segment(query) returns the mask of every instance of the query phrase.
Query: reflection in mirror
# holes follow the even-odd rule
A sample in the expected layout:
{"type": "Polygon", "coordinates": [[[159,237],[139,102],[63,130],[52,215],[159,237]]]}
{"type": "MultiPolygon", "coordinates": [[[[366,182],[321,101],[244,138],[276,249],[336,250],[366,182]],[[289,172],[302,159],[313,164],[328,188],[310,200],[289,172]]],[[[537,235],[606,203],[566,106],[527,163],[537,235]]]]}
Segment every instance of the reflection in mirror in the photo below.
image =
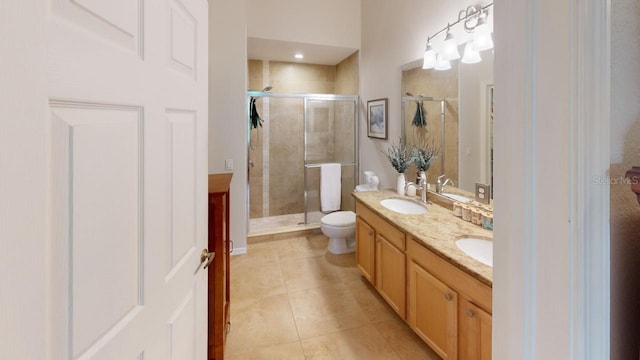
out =
{"type": "MultiPolygon", "coordinates": [[[[493,163],[492,129],[493,123],[493,51],[485,51],[481,53],[482,61],[475,64],[463,64],[452,62],[452,68],[446,71],[424,70],[420,67],[421,61],[416,61],[403,66],[402,83],[402,94],[409,92],[414,96],[402,96],[402,129],[403,139],[409,146],[426,138],[430,139],[439,150],[439,157],[427,172],[429,182],[433,184],[438,176],[445,175],[454,182],[454,186],[474,194],[476,182],[493,185],[492,167],[493,163]],[[411,125],[421,99],[426,113],[427,127],[421,128],[411,125]],[[444,104],[444,117],[441,113],[441,104],[444,104]]],[[[408,172],[407,179],[413,179],[413,174],[408,172]]]]}
{"type": "MultiPolygon", "coordinates": [[[[451,63],[452,69],[447,71],[425,70],[421,68],[420,60],[403,67],[402,80],[402,88],[403,94],[409,93],[415,96],[402,96],[402,133],[403,139],[409,147],[413,145],[422,143],[433,144],[438,151],[436,159],[427,172],[428,182],[434,183],[437,177],[444,174],[457,185],[458,180],[458,78],[457,63],[451,63]],[[420,103],[423,107],[426,126],[418,127],[413,125],[413,120],[420,103]]],[[[416,167],[411,167],[407,174],[407,179],[415,179],[416,167]]]]}
{"type": "Polygon", "coordinates": [[[492,173],[493,153],[492,129],[493,125],[493,54],[490,50],[482,53],[482,62],[474,64],[462,64],[459,69],[459,156],[459,187],[469,191],[475,191],[475,182],[491,185],[493,190],[493,177],[492,173]]]}

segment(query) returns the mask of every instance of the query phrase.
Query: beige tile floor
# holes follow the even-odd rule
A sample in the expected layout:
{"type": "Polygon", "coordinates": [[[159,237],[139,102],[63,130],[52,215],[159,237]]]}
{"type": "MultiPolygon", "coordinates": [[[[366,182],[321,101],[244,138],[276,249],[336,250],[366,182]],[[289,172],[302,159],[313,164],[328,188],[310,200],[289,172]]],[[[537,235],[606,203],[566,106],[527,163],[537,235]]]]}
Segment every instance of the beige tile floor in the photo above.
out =
{"type": "Polygon", "coordinates": [[[336,255],[326,252],[328,238],[320,233],[248,245],[248,254],[231,257],[231,328],[226,345],[226,359],[272,359],[276,360],[291,359],[378,359],[389,360],[440,359],[433,351],[420,340],[360,275],[355,264],[355,254],[336,255]]]}

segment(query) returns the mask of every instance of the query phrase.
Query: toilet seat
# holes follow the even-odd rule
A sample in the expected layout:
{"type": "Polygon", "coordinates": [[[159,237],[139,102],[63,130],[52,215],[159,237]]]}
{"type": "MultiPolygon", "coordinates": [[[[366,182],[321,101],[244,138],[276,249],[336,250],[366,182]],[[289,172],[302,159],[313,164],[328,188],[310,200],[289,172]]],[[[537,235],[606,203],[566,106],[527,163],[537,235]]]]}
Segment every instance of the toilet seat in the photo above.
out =
{"type": "Polygon", "coordinates": [[[321,224],[334,227],[350,227],[354,226],[356,217],[355,213],[351,211],[337,211],[339,212],[334,212],[324,216],[321,219],[321,224]]]}

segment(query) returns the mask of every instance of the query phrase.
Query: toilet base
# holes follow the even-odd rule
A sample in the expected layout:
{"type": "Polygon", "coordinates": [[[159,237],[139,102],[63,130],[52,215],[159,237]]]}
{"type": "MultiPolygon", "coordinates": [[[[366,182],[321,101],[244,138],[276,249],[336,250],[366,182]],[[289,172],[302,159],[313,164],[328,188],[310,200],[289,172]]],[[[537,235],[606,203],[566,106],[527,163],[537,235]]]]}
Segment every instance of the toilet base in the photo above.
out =
{"type": "Polygon", "coordinates": [[[328,251],[334,254],[343,254],[350,253],[355,251],[355,238],[330,238],[328,246],[328,251]]]}

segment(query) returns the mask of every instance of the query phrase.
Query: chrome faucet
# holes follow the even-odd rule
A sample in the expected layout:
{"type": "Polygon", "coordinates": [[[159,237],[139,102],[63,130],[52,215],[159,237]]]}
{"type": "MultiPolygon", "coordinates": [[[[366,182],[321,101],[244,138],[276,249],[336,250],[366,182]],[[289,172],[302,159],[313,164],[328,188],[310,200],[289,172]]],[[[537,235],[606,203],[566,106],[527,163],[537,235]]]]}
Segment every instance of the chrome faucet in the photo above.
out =
{"type": "Polygon", "coordinates": [[[453,186],[454,186],[454,182],[450,179],[446,179],[443,181],[442,179],[447,175],[443,174],[439,176],[438,176],[436,184],[436,191],[438,194],[442,194],[446,185],[450,184],[453,186]]]}
{"type": "Polygon", "coordinates": [[[428,203],[427,198],[427,184],[426,179],[425,177],[421,177],[418,187],[421,191],[421,202],[424,203],[428,203]]]}
{"type": "Polygon", "coordinates": [[[414,186],[417,190],[421,190],[421,199],[420,201],[425,204],[429,204],[426,193],[427,193],[426,188],[427,188],[425,179],[421,179],[419,185],[414,184],[416,183],[411,182],[407,182],[405,185],[405,193],[410,185],[414,186]]]}

